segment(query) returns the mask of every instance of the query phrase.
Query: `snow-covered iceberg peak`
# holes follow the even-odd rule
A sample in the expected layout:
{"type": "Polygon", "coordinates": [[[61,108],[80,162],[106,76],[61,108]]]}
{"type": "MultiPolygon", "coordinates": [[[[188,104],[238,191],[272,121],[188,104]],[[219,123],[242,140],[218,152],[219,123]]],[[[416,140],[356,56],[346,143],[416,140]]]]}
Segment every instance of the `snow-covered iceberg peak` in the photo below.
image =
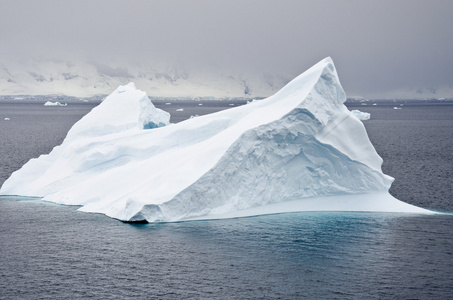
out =
{"type": "Polygon", "coordinates": [[[80,121],[73,126],[68,133],[68,137],[85,136],[97,136],[120,132],[131,128],[142,129],[161,127],[169,124],[170,115],[165,111],[155,108],[145,92],[138,90],[132,82],[124,86],[120,86],[102,102],[102,104],[96,107],[80,121]]]}
{"type": "Polygon", "coordinates": [[[363,125],[343,104],[346,98],[332,60],[326,58],[292,81],[275,95],[264,100],[152,130],[143,130],[147,124],[159,124],[163,113],[150,106],[145,95],[130,85],[120,87],[100,105],[74,125],[64,142],[49,154],[28,162],[5,182],[0,193],[41,197],[45,200],[72,205],[82,205],[81,211],[98,212],[125,221],[169,221],[240,216],[288,211],[313,210],[347,210],[424,212],[428,211],[400,202],[387,193],[393,179],[381,172],[381,159],[370,142],[363,125]],[[130,97],[140,100],[133,105],[128,102],[130,97]]]}

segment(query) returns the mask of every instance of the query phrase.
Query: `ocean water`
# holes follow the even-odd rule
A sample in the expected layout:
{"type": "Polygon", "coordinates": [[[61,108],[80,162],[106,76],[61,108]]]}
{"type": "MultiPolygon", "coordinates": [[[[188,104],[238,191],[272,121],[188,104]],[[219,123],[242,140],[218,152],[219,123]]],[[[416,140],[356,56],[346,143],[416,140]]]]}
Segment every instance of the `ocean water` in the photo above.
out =
{"type": "Polygon", "coordinates": [[[391,107],[360,107],[359,109],[371,113],[371,119],[364,123],[371,141],[384,161],[382,168],[385,173],[390,175],[396,179],[389,192],[399,199],[415,205],[442,211],[453,212],[453,106],[434,105],[430,106],[406,106],[400,110],[396,110],[391,107]]]}
{"type": "MultiPolygon", "coordinates": [[[[57,205],[30,198],[0,197],[0,299],[121,299],[136,298],[159,299],[446,299],[453,298],[453,215],[424,216],[411,214],[320,212],[282,214],[233,219],[138,225],[126,224],[102,215],[78,212],[76,207],[57,205]]],[[[453,106],[409,106],[399,110],[378,106],[358,108],[371,113],[371,120],[363,122],[378,153],[384,158],[383,172],[397,178],[390,192],[402,201],[445,212],[453,212],[452,169],[453,127],[453,106]]],[[[47,152],[60,143],[73,123],[90,110],[95,104],[87,103],[71,104],[66,107],[44,107],[40,103],[0,103],[0,185],[14,171],[31,158],[47,152]]],[[[235,103],[212,104],[205,102],[184,103],[183,111],[175,112],[183,104],[163,102],[155,104],[171,112],[177,120],[226,108],[235,103]]]]}

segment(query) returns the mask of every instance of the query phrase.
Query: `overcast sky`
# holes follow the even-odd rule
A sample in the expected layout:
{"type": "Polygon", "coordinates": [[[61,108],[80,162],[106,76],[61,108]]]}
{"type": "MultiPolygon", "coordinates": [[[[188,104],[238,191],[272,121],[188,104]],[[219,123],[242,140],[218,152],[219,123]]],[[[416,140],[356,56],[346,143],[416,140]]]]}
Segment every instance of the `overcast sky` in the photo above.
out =
{"type": "Polygon", "coordinates": [[[453,1],[428,0],[356,1],[334,0],[296,1],[230,0],[226,1],[204,0],[159,1],[145,0],[80,0],[74,1],[52,0],[0,0],[0,60],[27,58],[87,59],[93,61],[113,61],[153,63],[184,64],[205,69],[251,69],[294,77],[324,57],[331,56],[335,63],[343,85],[348,95],[372,96],[407,88],[453,87],[453,1]]]}

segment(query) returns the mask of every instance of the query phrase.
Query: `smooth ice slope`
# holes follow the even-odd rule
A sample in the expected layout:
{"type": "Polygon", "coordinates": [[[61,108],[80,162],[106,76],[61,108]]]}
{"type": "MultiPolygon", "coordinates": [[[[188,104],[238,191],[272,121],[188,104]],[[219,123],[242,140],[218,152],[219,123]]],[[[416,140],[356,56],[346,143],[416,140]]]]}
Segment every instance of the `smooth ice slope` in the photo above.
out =
{"type": "Polygon", "coordinates": [[[314,210],[340,210],[429,212],[394,199],[387,193],[393,179],[383,174],[381,170],[382,161],[371,144],[362,123],[342,104],[346,99],[331,58],[326,58],[292,81],[274,96],[242,106],[163,127],[145,130],[168,123],[167,115],[153,107],[143,92],[136,90],[133,84],[120,87],[100,105],[74,125],[61,146],[55,147],[51,153],[31,160],[5,182],[0,192],[4,194],[42,197],[46,200],[64,204],[82,205],[81,210],[102,213],[124,221],[170,221],[201,218],[215,218],[287,211],[314,210]]]}

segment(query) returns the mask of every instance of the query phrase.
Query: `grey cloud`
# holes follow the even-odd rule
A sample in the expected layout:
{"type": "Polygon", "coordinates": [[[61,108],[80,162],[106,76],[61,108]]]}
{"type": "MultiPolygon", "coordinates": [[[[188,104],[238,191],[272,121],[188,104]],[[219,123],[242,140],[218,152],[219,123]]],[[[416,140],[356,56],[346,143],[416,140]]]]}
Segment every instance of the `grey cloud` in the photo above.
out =
{"type": "Polygon", "coordinates": [[[199,0],[177,1],[114,0],[80,1],[53,1],[49,0],[21,1],[1,0],[0,5],[0,37],[4,46],[0,51],[1,59],[16,59],[34,57],[48,57],[60,59],[84,59],[97,62],[106,67],[112,61],[117,61],[146,64],[183,64],[202,69],[252,69],[294,77],[324,57],[331,56],[337,65],[343,85],[348,93],[366,95],[404,88],[419,87],[453,86],[453,40],[451,30],[453,26],[453,2],[440,0],[432,1],[405,0],[393,1],[330,1],[326,0],[316,1],[206,1],[199,0]]]}

